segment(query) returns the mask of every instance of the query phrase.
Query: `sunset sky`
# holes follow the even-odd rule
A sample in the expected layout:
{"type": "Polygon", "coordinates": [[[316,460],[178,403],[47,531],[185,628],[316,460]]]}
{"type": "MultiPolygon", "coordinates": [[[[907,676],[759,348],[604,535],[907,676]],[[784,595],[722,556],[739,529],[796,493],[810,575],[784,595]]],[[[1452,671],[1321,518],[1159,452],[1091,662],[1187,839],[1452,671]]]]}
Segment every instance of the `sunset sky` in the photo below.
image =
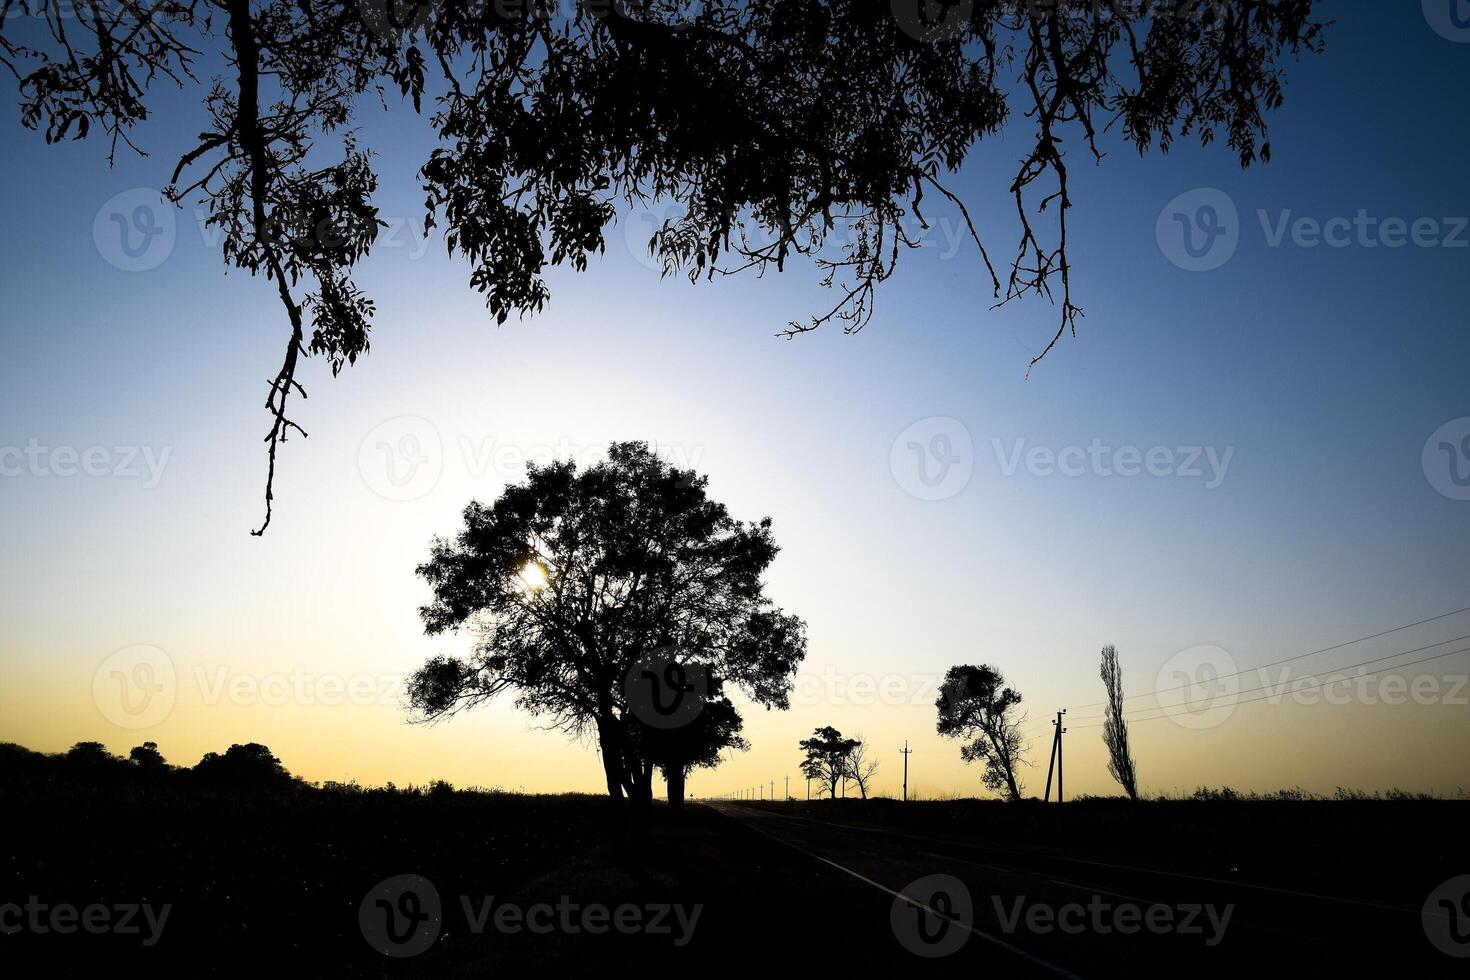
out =
{"type": "MultiPolygon", "coordinates": [[[[311,435],[282,449],[273,525],[261,539],[266,379],[278,369],[288,325],[269,284],[226,267],[191,210],[173,213],[172,244],[131,264],[110,218],[151,199],[203,123],[195,93],[163,93],[137,140],[153,154],[106,165],[100,140],[47,147],[3,99],[0,385],[0,739],[51,752],[94,739],[119,752],[150,739],[177,765],[236,742],[261,741],[305,779],[599,791],[603,780],[594,747],[542,729],[507,699],[433,726],[409,724],[399,683],[430,654],[465,650],[468,637],[425,637],[416,610],[429,593],[413,571],[471,498],[490,502],[531,457],[596,459],[611,440],[643,439],[710,476],[710,493],[745,520],[770,515],[781,551],[768,578],[773,598],[808,622],[810,650],[787,713],[745,708],[750,750],[690,779],[695,796],[799,778],[797,741],[827,723],[875,743],[879,791],[898,795],[904,739],[912,746],[910,790],[922,796],[983,794],[978,775],[934,729],[937,681],[952,663],[991,663],[1022,693],[1033,740],[1027,790],[1041,795],[1053,712],[1068,706],[1067,793],[1113,793],[1095,717],[1100,646],[1116,644],[1130,696],[1173,685],[1204,662],[1243,670],[1470,606],[1470,500],[1436,464],[1437,430],[1470,435],[1470,230],[1466,226],[1470,40],[1433,29],[1418,4],[1332,4],[1326,55],[1290,67],[1286,106],[1272,118],[1272,162],[1242,172],[1229,148],[1185,142],[1142,159],[1117,141],[1099,168],[1072,145],[1074,293],[1087,318],[1028,374],[1027,364],[1055,330],[1055,309],[1032,299],[992,312],[988,280],[953,211],[935,206],[926,249],[905,256],[859,336],[831,327],[787,342],[775,331],[832,305],[811,266],[693,285],[648,267],[649,215],[626,214],[587,273],[553,270],[547,311],[497,328],[438,236],[422,241],[422,195],[412,175],[431,147],[427,123],[401,107],[363,107],[361,140],[379,151],[380,209],[392,226],[356,278],[378,304],[371,354],[333,380],[324,361],[308,361],[297,419],[311,435]],[[1169,235],[1174,210],[1224,200],[1236,209],[1234,254],[1212,252],[1203,272],[1169,235]],[[118,709],[114,673],[162,685],[151,717],[118,709]],[[1317,243],[1304,218],[1347,236],[1317,243]],[[1396,246],[1390,218],[1412,231],[1396,246]]],[[[1409,694],[1373,676],[1340,704],[1267,699],[1213,715],[1138,721],[1132,731],[1143,789],[1178,794],[1199,786],[1411,789],[1450,794],[1470,785],[1470,652],[1404,667],[1409,694]]],[[[1007,190],[1023,142],[1017,128],[981,145],[956,181],[995,257],[1010,255],[1017,225],[1007,190]]],[[[1290,663],[1288,680],[1419,648],[1407,661],[1469,647],[1468,612],[1290,663]]],[[[1282,679],[1277,668],[1239,678],[1242,691],[1282,679]]]]}

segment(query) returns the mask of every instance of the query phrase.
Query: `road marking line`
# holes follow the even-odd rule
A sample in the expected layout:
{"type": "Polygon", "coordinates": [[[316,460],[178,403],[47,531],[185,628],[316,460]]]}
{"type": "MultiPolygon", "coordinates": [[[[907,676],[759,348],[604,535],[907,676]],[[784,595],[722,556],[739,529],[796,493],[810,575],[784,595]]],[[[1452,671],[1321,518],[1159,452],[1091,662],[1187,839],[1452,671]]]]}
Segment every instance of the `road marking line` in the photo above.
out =
{"type": "Polygon", "coordinates": [[[1029,852],[958,840],[939,838],[893,830],[839,823],[803,816],[771,814],[784,819],[809,822],[820,825],[872,834],[886,835],[992,852],[1023,858],[1050,859],[1142,874],[1171,877],[1275,893],[1327,902],[1332,902],[1416,915],[1422,914],[1419,909],[1296,890],[1203,875],[1100,861],[1047,852],[1029,852]]]}
{"type": "Polygon", "coordinates": [[[1027,951],[955,917],[935,910],[927,904],[886,886],[836,862],[808,850],[737,817],[737,821],[747,828],[832,867],[912,906],[964,928],[972,934],[1054,974],[1074,980],[1083,980],[1080,976],[1032,954],[1027,951]]]}

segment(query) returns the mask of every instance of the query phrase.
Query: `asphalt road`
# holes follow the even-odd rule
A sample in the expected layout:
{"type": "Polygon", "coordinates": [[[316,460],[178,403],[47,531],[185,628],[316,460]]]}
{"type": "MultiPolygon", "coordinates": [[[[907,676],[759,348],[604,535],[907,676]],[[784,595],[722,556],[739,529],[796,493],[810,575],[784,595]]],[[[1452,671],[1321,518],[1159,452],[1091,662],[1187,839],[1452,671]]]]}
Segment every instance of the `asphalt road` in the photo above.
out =
{"type": "MultiPolygon", "coordinates": [[[[1272,881],[1225,880],[1182,867],[1146,866],[1060,850],[954,840],[834,824],[738,803],[712,802],[705,804],[791,852],[793,873],[825,866],[893,897],[887,935],[865,935],[863,941],[896,943],[915,955],[915,965],[954,967],[941,972],[970,976],[973,963],[991,977],[1236,976],[1247,973],[1271,977],[1321,971],[1359,977],[1392,970],[1391,976],[1468,976],[1470,961],[1441,952],[1428,938],[1420,906],[1377,898],[1371,881],[1342,894],[1320,894],[1293,887],[1289,848],[1283,846],[1281,876],[1272,881]]],[[[873,923],[855,922],[854,930],[873,930],[873,923]]]]}

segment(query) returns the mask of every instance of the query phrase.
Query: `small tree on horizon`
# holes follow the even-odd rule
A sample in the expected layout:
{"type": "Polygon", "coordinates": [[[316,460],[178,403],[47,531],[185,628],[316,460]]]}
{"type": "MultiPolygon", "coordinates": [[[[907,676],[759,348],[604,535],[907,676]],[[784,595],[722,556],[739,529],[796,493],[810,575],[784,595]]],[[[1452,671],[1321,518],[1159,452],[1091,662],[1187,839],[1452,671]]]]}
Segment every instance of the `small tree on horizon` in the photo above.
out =
{"type": "Polygon", "coordinates": [[[1102,735],[1109,754],[1108,772],[1124,789],[1131,800],[1138,800],[1136,780],[1136,764],[1131,752],[1127,726],[1123,713],[1123,703],[1124,699],[1120,665],[1115,647],[1111,644],[1102,647],[1100,672],[1107,694],[1107,710],[1102,735]]]}
{"type": "Polygon", "coordinates": [[[1023,787],[1017,772],[1025,745],[1019,729],[1025,718],[1015,712],[1022,700],[1019,693],[1008,687],[999,671],[987,665],[957,665],[949,669],[936,704],[938,714],[937,731],[941,736],[971,739],[961,749],[961,757],[967,762],[982,761],[985,766],[981,781],[989,789],[1006,791],[1012,801],[1020,801],[1023,787]]]}
{"type": "Polygon", "coordinates": [[[846,737],[830,725],[815,729],[812,737],[801,741],[798,746],[806,753],[800,768],[806,777],[818,781],[819,785],[827,788],[832,799],[836,798],[839,785],[848,773],[848,761],[852,753],[860,744],[858,740],[846,737]]]}
{"type": "Polygon", "coordinates": [[[879,768],[879,761],[868,758],[867,753],[869,746],[865,739],[860,735],[853,739],[856,743],[847,759],[847,776],[856,783],[862,799],[868,799],[868,784],[879,768]]]}
{"type": "Polygon", "coordinates": [[[155,741],[147,741],[131,749],[129,755],[129,760],[143,771],[154,772],[162,771],[169,768],[155,741]]]}

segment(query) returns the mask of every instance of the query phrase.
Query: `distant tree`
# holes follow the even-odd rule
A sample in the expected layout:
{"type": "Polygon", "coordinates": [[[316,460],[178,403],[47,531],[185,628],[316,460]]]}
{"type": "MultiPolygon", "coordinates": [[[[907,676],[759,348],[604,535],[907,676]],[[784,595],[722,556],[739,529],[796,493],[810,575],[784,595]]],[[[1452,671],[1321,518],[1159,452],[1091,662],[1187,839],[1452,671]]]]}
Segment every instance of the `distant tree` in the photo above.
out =
{"type": "Polygon", "coordinates": [[[612,444],[606,460],[582,471],[571,461],[529,466],[525,483],[508,487],[492,506],[472,502],[464,511],[464,527],[455,539],[435,541],[430,560],[419,568],[435,598],[419,611],[430,635],[467,627],[479,638],[468,657],[435,656],[409,682],[410,703],[424,718],[439,718],[513,690],[517,706],[574,735],[595,734],[601,752],[607,792],[621,810],[625,798],[643,810],[651,800],[653,761],[638,754],[626,685],[635,668],[660,651],[676,648],[684,664],[737,687],[759,705],[785,709],[792,675],[805,655],[804,623],[772,606],[761,577],[777,554],[769,519],[750,524],[732,519],[725,506],[707,497],[707,478],[664,462],[643,442],[612,444]]]}
{"type": "Polygon", "coordinates": [[[831,798],[836,798],[839,785],[847,774],[849,760],[853,752],[860,744],[858,740],[846,737],[833,727],[825,726],[815,729],[812,737],[801,741],[798,746],[806,753],[800,768],[806,777],[815,780],[829,791],[831,798]]]}
{"type": "Polygon", "coordinates": [[[988,789],[1005,791],[1012,801],[1021,800],[1022,785],[1017,776],[1024,744],[1020,731],[1025,716],[1016,713],[1022,699],[1018,692],[1006,686],[1002,674],[988,665],[958,665],[949,669],[936,704],[938,715],[937,732],[943,736],[971,740],[961,748],[961,756],[967,762],[981,761],[985,766],[981,781],[988,789]]]}
{"type": "Polygon", "coordinates": [[[1108,771],[1119,782],[1132,800],[1137,800],[1136,767],[1130,748],[1127,724],[1124,718],[1124,699],[1120,667],[1116,649],[1112,644],[1102,647],[1100,672],[1107,694],[1107,705],[1103,731],[1103,739],[1108,751],[1109,758],[1108,771]]]}
{"type": "Polygon", "coordinates": [[[635,714],[630,720],[630,734],[638,755],[652,762],[664,777],[668,804],[673,811],[682,811],[687,777],[696,768],[713,768],[721,762],[723,753],[729,750],[745,751],[749,745],[741,735],[743,720],[734,706],[727,698],[712,692],[689,723],[670,728],[655,727],[642,723],[635,714]]]}
{"type": "Polygon", "coordinates": [[[167,763],[159,750],[156,742],[147,741],[142,744],[133,748],[129,754],[130,761],[144,771],[151,772],[161,771],[167,768],[167,763]]]}
{"type": "Polygon", "coordinates": [[[292,781],[291,775],[266,746],[258,743],[232,744],[223,754],[211,752],[205,754],[192,770],[196,777],[206,784],[230,788],[265,789],[289,785],[292,781]]]}
{"type": "Polygon", "coordinates": [[[868,799],[868,784],[879,769],[879,761],[867,757],[868,743],[859,735],[854,739],[857,743],[848,755],[846,775],[855,782],[863,799],[868,799]]]}
{"type": "Polygon", "coordinates": [[[74,744],[66,753],[64,758],[68,765],[76,767],[99,768],[112,766],[120,761],[118,757],[110,753],[102,743],[94,741],[82,741],[74,744]]]}
{"type": "Polygon", "coordinates": [[[18,81],[21,123],[52,142],[102,133],[112,157],[150,112],[153,85],[198,87],[205,121],[166,179],[168,201],[201,204],[210,228],[224,234],[223,260],[269,282],[288,321],[282,364],[269,380],[265,527],[269,525],[277,448],[299,428],[287,412],[303,357],[324,356],[335,374],[367,352],[375,305],[353,279],[381,229],[373,148],[361,145],[353,116],[395,90],[418,111],[427,95],[435,146],[420,171],[430,226],[443,222],[448,246],[471,263],[470,282],[497,321],[542,310],[549,298],[547,267],[587,268],[623,207],[661,199],[683,211],[654,229],[648,247],[666,272],[698,278],[781,269],[795,257],[812,259],[837,302],[784,332],[795,335],[835,320],[854,333],[871,319],[877,288],[893,274],[899,257],[926,244],[926,206],[934,197],[955,204],[998,304],[1029,295],[1056,300],[1059,318],[1038,359],[1077,325],[1068,234],[1073,153],[1100,162],[1108,134],[1141,152],[1185,137],[1226,142],[1244,167],[1271,154],[1265,116],[1283,103],[1283,61],[1322,46],[1311,0],[1211,0],[1207,3],[873,0],[581,0],[575,3],[411,3],[400,0],[115,0],[102,4],[6,3],[0,22],[0,61],[18,81]],[[945,183],[978,144],[1004,130],[1017,149],[1017,171],[1001,183],[1019,218],[1010,267],[997,271],[967,209],[945,183]],[[217,64],[225,69],[204,84],[194,69],[217,64]]]}

